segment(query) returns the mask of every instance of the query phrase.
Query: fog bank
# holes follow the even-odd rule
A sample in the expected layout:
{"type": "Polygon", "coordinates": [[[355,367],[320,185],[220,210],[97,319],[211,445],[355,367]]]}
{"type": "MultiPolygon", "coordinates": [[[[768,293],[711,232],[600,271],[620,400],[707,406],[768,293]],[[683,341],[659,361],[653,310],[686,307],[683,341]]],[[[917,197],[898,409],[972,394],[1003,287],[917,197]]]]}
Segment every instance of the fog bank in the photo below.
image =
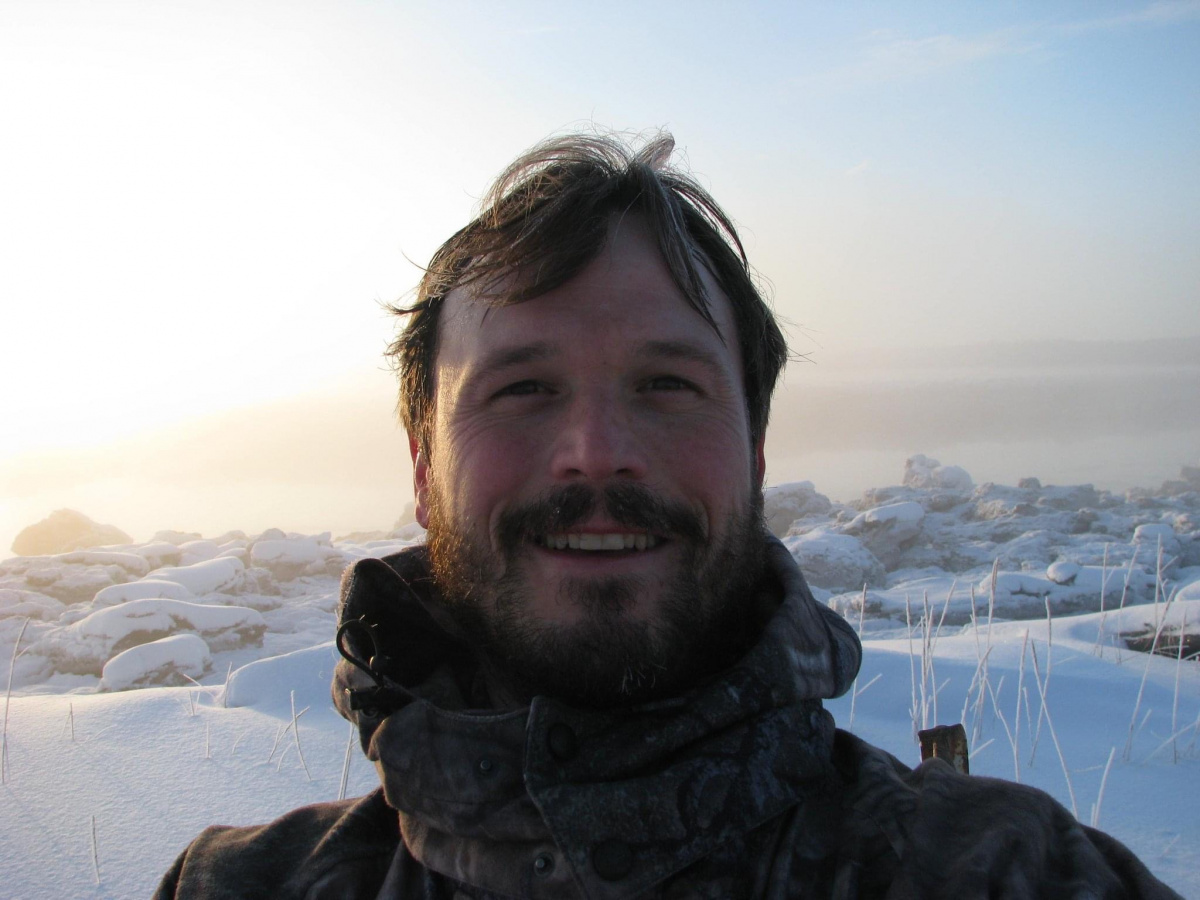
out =
{"type": "MultiPolygon", "coordinates": [[[[769,482],[813,479],[818,489],[836,499],[849,500],[868,487],[900,482],[905,457],[920,452],[967,468],[977,481],[1013,482],[1029,474],[1049,483],[1091,482],[1112,490],[1157,485],[1200,457],[1200,338],[1169,341],[1088,343],[1048,342],[932,350],[814,351],[810,360],[793,363],[775,401],[767,446],[769,482]]],[[[320,393],[245,407],[91,447],[51,450],[0,460],[0,546],[6,552],[16,532],[57,508],[69,507],[118,526],[140,540],[165,527],[214,535],[233,528],[349,531],[389,528],[412,497],[407,443],[394,418],[394,387],[390,373],[372,368],[320,393]]]]}

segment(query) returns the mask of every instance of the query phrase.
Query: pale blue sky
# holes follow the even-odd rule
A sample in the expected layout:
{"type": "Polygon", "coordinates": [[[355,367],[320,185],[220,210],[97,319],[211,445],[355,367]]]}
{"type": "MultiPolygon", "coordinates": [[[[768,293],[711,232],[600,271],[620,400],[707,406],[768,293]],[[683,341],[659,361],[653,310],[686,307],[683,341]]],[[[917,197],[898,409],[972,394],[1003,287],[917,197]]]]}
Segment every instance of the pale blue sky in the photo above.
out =
{"type": "Polygon", "coordinates": [[[289,397],[378,370],[391,325],[378,306],[410,290],[434,247],[468,219],[491,178],[519,151],[552,132],[589,124],[626,129],[670,128],[692,169],[734,216],[799,350],[818,364],[791,372],[801,383],[862,364],[865,350],[1038,340],[1145,339],[1200,335],[1200,2],[1060,3],[462,3],[2,0],[0,9],[0,286],[4,341],[0,362],[0,460],[119,440],[201,415],[289,397]]]}

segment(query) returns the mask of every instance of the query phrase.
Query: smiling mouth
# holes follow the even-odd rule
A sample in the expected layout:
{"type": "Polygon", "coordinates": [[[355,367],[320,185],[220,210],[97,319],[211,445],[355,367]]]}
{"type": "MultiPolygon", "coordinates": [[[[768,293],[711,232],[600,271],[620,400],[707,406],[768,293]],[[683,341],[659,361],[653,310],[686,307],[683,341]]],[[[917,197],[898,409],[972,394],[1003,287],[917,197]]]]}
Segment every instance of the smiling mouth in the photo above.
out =
{"type": "Polygon", "coordinates": [[[653,534],[641,533],[557,533],[544,536],[537,543],[545,548],[555,550],[575,550],[593,552],[617,552],[633,550],[637,551],[652,549],[659,545],[662,539],[653,534]]]}

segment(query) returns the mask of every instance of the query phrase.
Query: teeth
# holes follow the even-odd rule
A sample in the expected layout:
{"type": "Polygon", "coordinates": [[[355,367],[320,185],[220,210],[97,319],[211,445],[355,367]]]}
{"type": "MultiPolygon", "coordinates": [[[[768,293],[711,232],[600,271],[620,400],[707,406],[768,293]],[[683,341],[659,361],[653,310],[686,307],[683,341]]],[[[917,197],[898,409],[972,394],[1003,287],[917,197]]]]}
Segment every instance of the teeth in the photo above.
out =
{"type": "Polygon", "coordinates": [[[597,534],[593,533],[561,533],[548,535],[541,541],[548,549],[568,549],[587,551],[603,551],[642,550],[654,548],[658,542],[655,536],[642,533],[637,534],[629,533],[624,534],[618,533],[597,534]]]}

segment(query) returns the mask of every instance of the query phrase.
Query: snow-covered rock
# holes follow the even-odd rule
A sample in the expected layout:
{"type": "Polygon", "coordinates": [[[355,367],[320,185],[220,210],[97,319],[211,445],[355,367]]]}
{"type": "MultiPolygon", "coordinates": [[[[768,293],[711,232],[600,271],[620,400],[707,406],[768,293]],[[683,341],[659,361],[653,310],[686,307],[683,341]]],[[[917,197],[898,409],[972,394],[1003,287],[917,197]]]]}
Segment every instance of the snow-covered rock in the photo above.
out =
{"type": "Polygon", "coordinates": [[[202,638],[190,633],[170,636],[129,648],[116,655],[104,665],[100,684],[101,690],[116,691],[160,685],[167,686],[182,686],[202,677],[210,671],[212,660],[208,646],[202,638]]]}
{"type": "Polygon", "coordinates": [[[289,708],[289,693],[294,690],[301,695],[320,696],[327,691],[337,662],[340,658],[332,640],[312,647],[277,656],[258,660],[235,670],[229,678],[223,700],[226,707],[253,707],[266,710],[289,708]]]}
{"type": "Polygon", "coordinates": [[[0,618],[29,618],[50,621],[57,619],[65,608],[62,602],[54,598],[37,592],[10,588],[0,588],[0,618]]]}
{"type": "Polygon", "coordinates": [[[764,489],[764,515],[769,531],[779,537],[785,536],[793,522],[809,516],[824,516],[830,512],[832,504],[829,498],[817,492],[812,481],[799,481],[774,486],[764,489]]]}
{"type": "Polygon", "coordinates": [[[946,490],[967,492],[973,489],[974,483],[969,473],[959,466],[942,466],[938,461],[918,453],[906,460],[904,473],[902,482],[904,486],[925,489],[938,488],[946,490]]]}
{"type": "MultiPolygon", "coordinates": [[[[897,624],[918,624],[927,612],[932,622],[954,627],[972,622],[970,586],[945,573],[915,578],[893,587],[867,590],[865,600],[862,589],[830,596],[827,604],[857,625],[860,608],[866,619],[890,619],[897,624]]],[[[975,594],[976,611],[986,611],[986,599],[975,594]]]]}
{"type": "Polygon", "coordinates": [[[250,557],[253,565],[267,569],[279,580],[291,580],[302,574],[339,574],[348,558],[340,551],[330,546],[328,533],[316,536],[293,536],[282,539],[258,540],[251,546],[250,557]]]}
{"type": "Polygon", "coordinates": [[[97,592],[92,601],[92,608],[97,609],[113,606],[133,600],[152,598],[159,598],[179,600],[192,600],[195,596],[188,588],[177,582],[154,578],[149,578],[107,587],[97,592]]]}
{"type": "Polygon", "coordinates": [[[181,555],[178,545],[162,540],[155,540],[144,544],[131,546],[128,551],[143,556],[152,570],[165,566],[174,566],[179,564],[181,555]]]}
{"type": "Polygon", "coordinates": [[[1073,585],[1082,568],[1076,563],[1064,560],[1060,560],[1053,563],[1047,568],[1046,577],[1057,585],[1073,585]]]}
{"type": "Polygon", "coordinates": [[[902,550],[920,535],[925,515],[924,507],[916,501],[902,501],[870,509],[858,515],[842,529],[844,533],[859,537],[866,546],[886,568],[894,567],[902,550]]]}
{"type": "Polygon", "coordinates": [[[181,543],[178,548],[180,555],[179,565],[186,566],[211,559],[219,555],[220,547],[216,542],[208,540],[192,540],[181,543]]]}
{"type": "Polygon", "coordinates": [[[185,566],[165,567],[154,570],[151,574],[155,580],[175,582],[187,588],[196,596],[212,593],[235,593],[243,586],[245,567],[240,559],[226,557],[211,559],[185,566]]]}
{"type": "Polygon", "coordinates": [[[134,577],[141,577],[147,574],[149,570],[149,565],[144,557],[136,553],[110,550],[81,550],[59,554],[53,557],[57,561],[68,564],[80,564],[90,566],[117,566],[124,570],[134,577]]]}
{"type": "Polygon", "coordinates": [[[104,663],[123,650],[175,634],[186,632],[202,636],[213,651],[260,644],[267,625],[258,611],[242,607],[204,605],[175,600],[150,598],[136,600],[96,611],[69,626],[47,633],[30,651],[46,658],[57,672],[101,675],[104,663]]]}
{"type": "Polygon", "coordinates": [[[178,547],[190,541],[202,539],[202,534],[191,532],[183,532],[175,530],[167,529],[158,531],[154,536],[153,540],[157,542],[164,542],[169,543],[178,547]]]}
{"type": "Polygon", "coordinates": [[[1132,540],[1134,544],[1149,548],[1155,556],[1160,542],[1164,556],[1168,558],[1179,554],[1181,547],[1180,541],[1174,530],[1170,525],[1158,523],[1140,525],[1135,529],[1132,540]]]}
{"type": "Polygon", "coordinates": [[[56,557],[41,558],[25,572],[25,582],[39,592],[47,594],[68,605],[90,602],[98,591],[111,585],[124,583],[130,580],[129,573],[118,565],[95,565],[89,566],[63,563],[56,557]]]}
{"type": "Polygon", "coordinates": [[[48,555],[76,549],[128,543],[132,540],[129,535],[112,525],[97,523],[82,513],[68,509],[60,509],[50,514],[47,518],[24,529],[17,535],[12,545],[13,552],[23,556],[48,555]]]}
{"type": "Polygon", "coordinates": [[[817,586],[836,591],[861,590],[864,583],[873,586],[883,585],[886,575],[883,565],[855,536],[816,530],[804,534],[785,537],[783,542],[800,566],[808,581],[817,586]]]}

